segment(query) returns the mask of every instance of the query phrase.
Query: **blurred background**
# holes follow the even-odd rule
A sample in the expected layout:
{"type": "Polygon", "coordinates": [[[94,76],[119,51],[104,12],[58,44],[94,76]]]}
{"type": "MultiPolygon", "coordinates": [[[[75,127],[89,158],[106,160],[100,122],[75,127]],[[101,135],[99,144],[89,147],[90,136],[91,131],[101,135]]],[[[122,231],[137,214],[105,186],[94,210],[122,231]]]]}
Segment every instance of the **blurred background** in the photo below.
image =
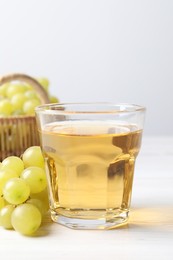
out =
{"type": "Polygon", "coordinates": [[[16,72],[23,72],[35,77],[47,77],[50,81],[50,91],[58,97],[61,102],[91,102],[95,101],[128,102],[147,106],[147,111],[144,135],[173,135],[173,129],[173,13],[173,0],[167,0],[86,0],[24,0],[0,0],[0,75],[16,72]]]}

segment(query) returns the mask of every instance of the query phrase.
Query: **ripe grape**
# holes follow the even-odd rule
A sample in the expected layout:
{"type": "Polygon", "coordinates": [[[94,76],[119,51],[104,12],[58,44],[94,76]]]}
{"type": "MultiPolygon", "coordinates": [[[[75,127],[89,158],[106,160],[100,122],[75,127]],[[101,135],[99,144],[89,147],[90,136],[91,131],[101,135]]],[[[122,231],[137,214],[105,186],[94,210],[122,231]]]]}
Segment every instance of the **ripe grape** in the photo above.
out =
{"type": "Polygon", "coordinates": [[[39,227],[41,225],[41,221],[42,219],[41,214],[37,207],[31,204],[27,203],[23,204],[22,204],[16,207],[13,212],[11,218],[12,225],[14,229],[22,234],[26,235],[30,235],[34,233],[39,227]]]}
{"type": "Polygon", "coordinates": [[[50,97],[50,102],[53,103],[58,103],[59,102],[58,98],[54,96],[50,96],[49,99],[50,97]]]}
{"type": "Polygon", "coordinates": [[[48,93],[49,85],[49,80],[46,78],[38,78],[37,80],[48,93]]]}
{"type": "Polygon", "coordinates": [[[13,178],[9,180],[8,180],[3,188],[3,195],[6,201],[14,205],[17,205],[22,203],[26,201],[28,198],[30,194],[30,190],[29,186],[23,179],[19,178],[13,178]]]}
{"type": "Polygon", "coordinates": [[[23,108],[24,114],[29,115],[34,115],[35,113],[35,107],[40,105],[42,103],[37,99],[32,99],[28,100],[24,103],[23,108]]]}
{"type": "Polygon", "coordinates": [[[22,93],[24,93],[27,89],[28,88],[24,85],[18,84],[12,84],[10,85],[9,85],[6,91],[6,95],[8,98],[12,98],[15,94],[22,93]]]}
{"type": "Polygon", "coordinates": [[[23,115],[24,115],[23,109],[19,110],[21,109],[13,111],[12,115],[14,116],[23,115]]]}
{"type": "Polygon", "coordinates": [[[27,90],[29,91],[26,91],[24,95],[25,95],[25,96],[28,100],[31,99],[39,99],[38,95],[37,95],[36,91],[32,90],[27,90]]]}
{"type": "Polygon", "coordinates": [[[4,159],[0,165],[0,225],[7,229],[15,228],[14,229],[24,235],[29,235],[33,233],[38,229],[41,224],[42,218],[48,210],[49,206],[47,188],[46,175],[44,167],[44,159],[41,150],[40,146],[33,146],[26,149],[21,159],[16,156],[10,156],[4,159]]]}
{"type": "Polygon", "coordinates": [[[49,209],[49,204],[48,195],[47,186],[44,190],[38,193],[34,194],[35,193],[31,194],[30,193],[30,198],[33,199],[38,199],[42,201],[44,205],[44,206],[46,209],[47,212],[49,209]]]}
{"type": "Polygon", "coordinates": [[[25,202],[33,205],[36,206],[39,210],[42,216],[44,216],[47,211],[47,208],[43,201],[39,199],[33,199],[35,198],[27,200],[27,202],[25,202]]]}
{"type": "Polygon", "coordinates": [[[5,97],[6,97],[6,91],[8,87],[10,84],[11,83],[6,83],[0,86],[0,96],[5,97]]]}
{"type": "Polygon", "coordinates": [[[13,176],[15,177],[20,176],[21,173],[24,169],[24,164],[23,162],[19,157],[15,156],[10,156],[6,158],[2,161],[1,169],[4,170],[9,169],[13,169],[13,171],[17,173],[17,176],[13,176]]]}
{"type": "Polygon", "coordinates": [[[43,168],[32,166],[33,167],[29,167],[22,172],[21,177],[21,178],[25,180],[25,182],[29,185],[31,194],[32,193],[38,193],[42,191],[46,188],[47,184],[46,179],[46,175],[44,170],[43,169],[43,168]]]}
{"type": "Polygon", "coordinates": [[[11,229],[13,228],[11,222],[11,216],[14,210],[14,206],[12,205],[7,205],[1,209],[0,212],[0,226],[2,226],[7,229],[11,229]]]}
{"type": "MultiPolygon", "coordinates": [[[[0,88],[0,116],[4,116],[3,117],[7,116],[28,115],[35,115],[35,107],[40,105],[41,104],[41,100],[40,99],[39,94],[31,85],[27,84],[23,84],[19,81],[20,82],[14,82],[3,84],[0,88]]],[[[45,90],[46,90],[49,97],[51,103],[58,103],[59,101],[55,96],[51,96],[51,94],[49,91],[49,82],[47,78],[38,78],[37,80],[45,90]]]]}
{"type": "Polygon", "coordinates": [[[5,202],[3,197],[0,197],[0,209],[1,209],[5,206],[5,202]]]}
{"type": "Polygon", "coordinates": [[[0,114],[4,116],[8,116],[12,114],[13,108],[12,104],[11,103],[8,99],[4,99],[0,100],[0,114]]]}
{"type": "Polygon", "coordinates": [[[14,97],[13,95],[11,99],[11,103],[13,106],[13,111],[16,112],[14,111],[18,110],[22,111],[23,110],[23,106],[27,99],[25,95],[23,94],[25,93],[18,93],[14,95],[14,97]]]}
{"type": "Polygon", "coordinates": [[[30,90],[34,90],[33,86],[29,84],[26,84],[26,91],[30,90]]]}
{"type": "Polygon", "coordinates": [[[2,169],[1,167],[0,174],[0,195],[2,195],[2,192],[3,188],[7,181],[13,178],[18,177],[18,175],[15,170],[11,169],[7,168],[9,169],[2,169]]]}
{"type": "Polygon", "coordinates": [[[41,150],[42,149],[38,146],[32,146],[25,150],[25,151],[22,156],[22,159],[24,163],[25,168],[32,166],[37,166],[43,168],[44,168],[44,160],[41,150]]]}

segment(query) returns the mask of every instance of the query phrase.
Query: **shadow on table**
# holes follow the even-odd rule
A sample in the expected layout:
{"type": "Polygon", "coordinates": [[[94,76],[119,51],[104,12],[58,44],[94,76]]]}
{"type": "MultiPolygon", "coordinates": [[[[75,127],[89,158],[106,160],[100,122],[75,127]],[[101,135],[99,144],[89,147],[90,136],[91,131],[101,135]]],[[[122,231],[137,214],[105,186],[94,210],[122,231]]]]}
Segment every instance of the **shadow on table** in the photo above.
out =
{"type": "Polygon", "coordinates": [[[33,238],[34,237],[38,238],[36,237],[44,237],[50,235],[51,231],[51,226],[54,224],[52,220],[51,219],[49,212],[46,216],[44,216],[42,223],[39,229],[31,236],[28,236],[33,238]]]}
{"type": "MultiPolygon", "coordinates": [[[[149,230],[155,232],[163,232],[171,233],[172,236],[173,228],[173,206],[157,206],[157,205],[154,207],[136,207],[133,209],[131,209],[130,215],[128,223],[118,226],[115,228],[109,230],[113,230],[117,229],[120,230],[124,230],[131,231],[129,230],[137,231],[142,229],[149,230]]],[[[50,214],[47,214],[45,217],[41,226],[38,230],[32,237],[42,237],[50,235],[53,231],[52,225],[56,225],[55,224],[51,219],[50,214]]]]}
{"type": "Polygon", "coordinates": [[[168,205],[168,206],[157,206],[149,208],[136,208],[131,210],[129,221],[127,227],[128,228],[144,228],[157,231],[162,231],[173,232],[173,206],[168,205]]]}

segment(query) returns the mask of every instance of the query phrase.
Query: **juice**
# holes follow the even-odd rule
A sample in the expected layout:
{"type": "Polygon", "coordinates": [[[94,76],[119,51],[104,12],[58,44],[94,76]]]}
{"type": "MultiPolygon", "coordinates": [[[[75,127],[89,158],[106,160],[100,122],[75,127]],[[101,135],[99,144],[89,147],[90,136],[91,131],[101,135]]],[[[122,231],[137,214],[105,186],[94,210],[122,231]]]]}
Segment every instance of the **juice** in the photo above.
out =
{"type": "Polygon", "coordinates": [[[139,151],[141,142],[142,131],[136,129],[135,125],[116,125],[111,121],[100,122],[98,121],[73,121],[69,122],[58,122],[45,125],[40,134],[42,149],[45,157],[46,163],[50,200],[50,206],[51,210],[54,214],[55,218],[61,218],[58,222],[63,222],[62,216],[74,219],[73,228],[75,224],[75,219],[93,219],[97,220],[101,219],[109,222],[112,218],[117,221],[122,218],[126,219],[129,210],[132,187],[135,159],[139,151]]]}

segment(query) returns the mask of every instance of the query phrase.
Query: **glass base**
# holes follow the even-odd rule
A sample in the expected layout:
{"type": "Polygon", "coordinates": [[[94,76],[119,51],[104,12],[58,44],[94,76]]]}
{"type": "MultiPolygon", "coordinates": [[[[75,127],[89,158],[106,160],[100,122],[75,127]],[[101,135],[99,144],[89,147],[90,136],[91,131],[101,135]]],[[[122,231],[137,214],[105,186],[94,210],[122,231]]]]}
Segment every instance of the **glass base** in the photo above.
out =
{"type": "Polygon", "coordinates": [[[71,211],[61,210],[61,214],[60,214],[54,211],[51,211],[51,217],[53,221],[60,224],[73,229],[101,229],[99,230],[107,229],[111,229],[121,226],[119,225],[127,224],[129,211],[115,210],[111,212],[105,212],[105,210],[90,210],[86,211],[82,210],[78,210],[71,212],[71,211]],[[62,214],[62,212],[63,211],[63,213],[68,213],[66,214],[62,214]]]}

